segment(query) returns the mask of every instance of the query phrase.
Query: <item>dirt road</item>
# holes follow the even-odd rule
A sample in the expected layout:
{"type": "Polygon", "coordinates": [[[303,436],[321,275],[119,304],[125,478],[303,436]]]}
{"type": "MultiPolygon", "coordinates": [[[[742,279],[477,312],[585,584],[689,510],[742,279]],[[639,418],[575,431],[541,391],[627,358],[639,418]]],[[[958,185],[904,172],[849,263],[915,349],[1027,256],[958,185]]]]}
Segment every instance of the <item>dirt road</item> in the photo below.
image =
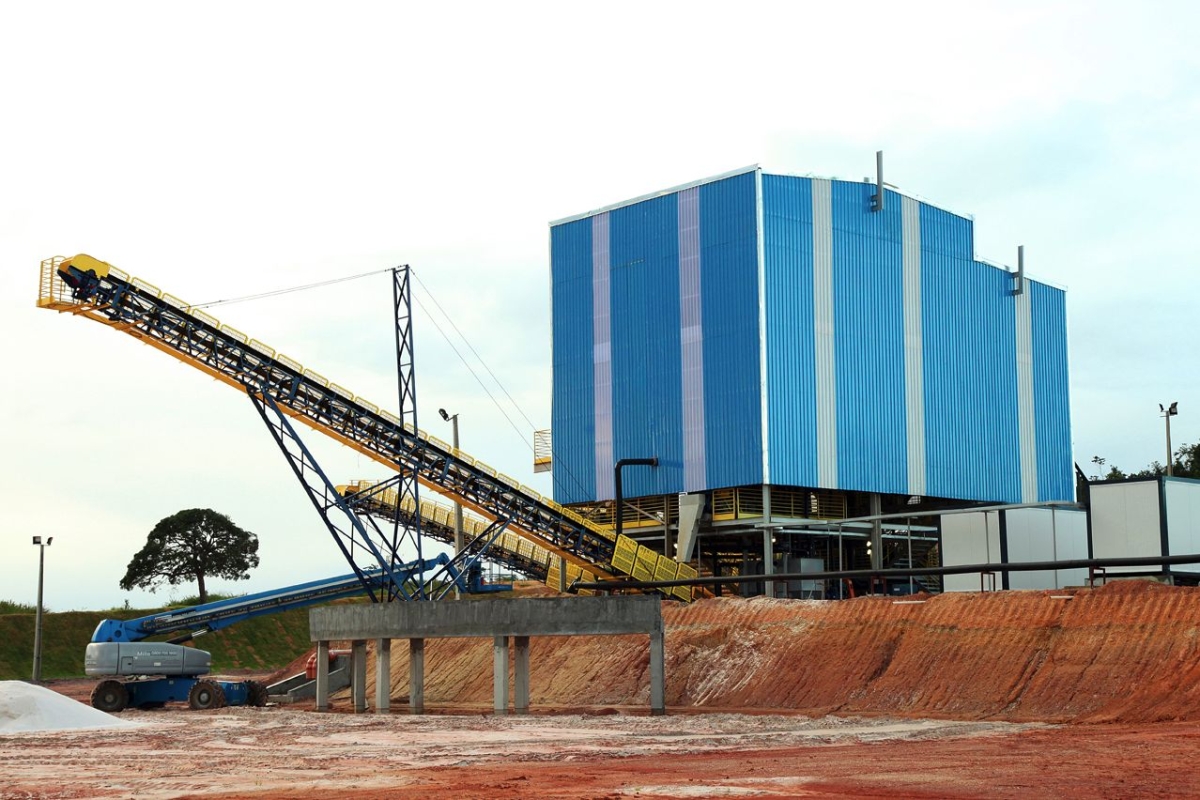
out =
{"type": "Polygon", "coordinates": [[[480,712],[420,716],[329,713],[270,707],[197,712],[176,709],[125,712],[121,718],[145,723],[137,729],[27,734],[0,738],[0,798],[260,798],[264,800],[350,794],[357,798],[454,797],[523,798],[838,797],[850,794],[862,797],[1120,797],[1200,794],[1200,780],[1191,761],[1200,744],[1200,724],[1054,726],[992,722],[962,722],[880,718],[819,718],[765,714],[676,714],[654,718],[635,713],[571,714],[497,718],[480,712]]]}

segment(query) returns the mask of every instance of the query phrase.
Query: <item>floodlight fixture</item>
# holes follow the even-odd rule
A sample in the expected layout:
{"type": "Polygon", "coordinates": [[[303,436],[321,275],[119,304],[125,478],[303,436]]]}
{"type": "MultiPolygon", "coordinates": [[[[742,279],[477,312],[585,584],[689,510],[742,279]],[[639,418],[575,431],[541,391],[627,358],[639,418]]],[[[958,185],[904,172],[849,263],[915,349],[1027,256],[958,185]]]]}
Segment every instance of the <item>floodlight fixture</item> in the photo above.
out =
{"type": "Polygon", "coordinates": [[[1165,420],[1166,434],[1167,457],[1166,464],[1166,475],[1169,477],[1173,475],[1173,462],[1174,460],[1170,434],[1170,417],[1178,415],[1178,401],[1172,401],[1167,408],[1161,402],[1159,406],[1161,414],[1165,420]]]}

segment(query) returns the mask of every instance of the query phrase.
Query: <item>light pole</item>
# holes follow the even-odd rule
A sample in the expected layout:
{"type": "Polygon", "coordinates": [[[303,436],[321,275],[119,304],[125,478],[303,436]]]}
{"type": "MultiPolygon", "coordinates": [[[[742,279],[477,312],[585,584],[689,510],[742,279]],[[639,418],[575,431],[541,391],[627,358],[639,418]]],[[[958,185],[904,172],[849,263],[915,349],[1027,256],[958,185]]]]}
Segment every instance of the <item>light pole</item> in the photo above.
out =
{"type": "Polygon", "coordinates": [[[1170,418],[1178,414],[1178,402],[1171,402],[1168,408],[1159,403],[1160,411],[1165,420],[1166,434],[1167,457],[1166,466],[1166,476],[1173,476],[1173,455],[1171,443],[1170,428],[1170,418]]]}
{"type": "Polygon", "coordinates": [[[44,565],[44,552],[46,547],[52,544],[53,537],[48,537],[44,543],[41,536],[32,536],[32,543],[39,548],[39,565],[37,603],[35,622],[34,655],[33,662],[32,681],[38,684],[41,680],[42,632],[43,610],[43,587],[44,565]]]}
{"type": "MultiPolygon", "coordinates": [[[[463,513],[461,504],[455,501],[455,556],[461,553],[465,546],[463,524],[463,513]]],[[[452,424],[452,444],[455,451],[459,449],[459,440],[458,413],[451,415],[443,408],[439,408],[438,412],[441,417],[452,424]]],[[[456,598],[459,593],[457,585],[455,591],[456,598]]]]}

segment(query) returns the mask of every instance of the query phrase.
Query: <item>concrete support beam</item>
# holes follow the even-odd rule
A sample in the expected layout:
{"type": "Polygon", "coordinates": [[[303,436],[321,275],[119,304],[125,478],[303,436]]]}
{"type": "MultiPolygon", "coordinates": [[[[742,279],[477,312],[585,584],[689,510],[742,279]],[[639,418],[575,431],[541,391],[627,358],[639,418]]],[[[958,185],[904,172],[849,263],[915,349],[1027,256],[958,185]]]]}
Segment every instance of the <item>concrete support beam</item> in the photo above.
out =
{"type": "MultiPolygon", "coordinates": [[[[763,543],[764,565],[763,574],[769,576],[774,574],[774,530],[772,526],[771,487],[767,485],[763,485],[763,543]]],[[[768,579],[764,579],[764,594],[769,597],[775,597],[775,581],[768,579]]]]}
{"type": "Polygon", "coordinates": [[[376,639],[375,658],[376,676],[375,707],[376,713],[390,713],[391,679],[390,674],[391,652],[391,639],[385,638],[376,639]]]}
{"type": "Polygon", "coordinates": [[[498,716],[506,715],[508,711],[509,699],[509,655],[508,648],[509,636],[495,636],[494,641],[494,713],[498,716]]]}
{"type": "Polygon", "coordinates": [[[366,711],[366,640],[377,640],[377,670],[376,707],[382,712],[389,699],[379,693],[391,684],[385,655],[393,639],[408,639],[410,650],[409,699],[411,712],[420,714],[424,709],[424,646],[427,638],[488,637],[494,640],[494,711],[500,716],[508,713],[511,692],[516,713],[528,713],[530,699],[531,636],[619,635],[642,634],[650,636],[651,705],[653,714],[665,713],[665,680],[662,600],[649,596],[592,597],[497,600],[484,603],[442,602],[359,604],[318,608],[310,612],[310,638],[318,645],[318,708],[328,709],[328,657],[330,640],[353,642],[351,669],[352,694],[355,712],[366,711]],[[509,640],[513,639],[515,684],[510,693],[509,640]]]}
{"type": "Polygon", "coordinates": [[[650,633],[650,657],[651,715],[665,715],[665,638],[663,630],[650,633]]]}
{"type": "Polygon", "coordinates": [[[329,641],[321,640],[316,643],[316,682],[315,699],[317,711],[327,711],[329,707],[329,641]]]}
{"type": "MultiPolygon", "coordinates": [[[[770,527],[763,528],[763,563],[764,561],[763,573],[766,577],[774,574],[774,530],[770,527]]],[[[775,581],[768,579],[764,579],[764,594],[769,597],[775,597],[775,581]]]]}
{"type": "Polygon", "coordinates": [[[513,702],[515,714],[527,714],[529,710],[530,680],[530,653],[529,636],[517,636],[513,638],[514,652],[514,693],[513,702]]]}
{"type": "Polygon", "coordinates": [[[697,538],[701,516],[706,502],[706,496],[702,494],[680,494],[678,501],[678,547],[674,557],[680,562],[691,562],[693,555],[693,551],[697,544],[697,538]]]}
{"type": "MultiPolygon", "coordinates": [[[[871,569],[878,570],[883,569],[883,555],[882,522],[877,518],[872,521],[870,534],[871,548],[871,569]]],[[[882,499],[880,494],[872,493],[869,497],[869,505],[870,515],[877,517],[882,514],[882,499]]]]}
{"type": "Polygon", "coordinates": [[[367,663],[366,642],[362,640],[354,640],[352,644],[352,678],[351,689],[353,701],[353,708],[355,713],[364,713],[367,707],[366,698],[366,671],[367,663]]]}
{"type": "Polygon", "coordinates": [[[424,710],[424,678],[425,640],[420,638],[409,639],[409,696],[410,714],[422,714],[424,710]]]}

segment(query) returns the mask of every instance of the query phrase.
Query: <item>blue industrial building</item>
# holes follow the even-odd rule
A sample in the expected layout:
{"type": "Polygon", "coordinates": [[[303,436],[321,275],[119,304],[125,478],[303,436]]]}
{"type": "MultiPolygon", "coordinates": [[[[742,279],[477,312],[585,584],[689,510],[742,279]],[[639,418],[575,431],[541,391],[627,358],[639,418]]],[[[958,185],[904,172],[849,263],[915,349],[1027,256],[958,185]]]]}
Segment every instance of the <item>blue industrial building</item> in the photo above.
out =
{"type": "Polygon", "coordinates": [[[570,503],[612,499],[612,463],[619,458],[658,454],[662,468],[629,476],[630,496],[687,492],[761,483],[1001,502],[1067,500],[1072,494],[1064,291],[1030,279],[1016,295],[1014,274],[974,258],[972,220],[889,190],[883,212],[871,212],[872,184],[767,174],[753,168],[552,224],[555,498],[570,503]]]}
{"type": "MultiPolygon", "coordinates": [[[[961,502],[1028,503],[1072,499],[1073,487],[1064,291],[976,259],[972,220],[887,188],[878,209],[876,184],[771,174],[754,166],[555,222],[551,226],[554,494],[561,503],[600,506],[614,497],[613,465],[618,459],[658,456],[659,468],[629,470],[623,493],[632,499],[706,493],[712,519],[779,517],[779,497],[788,497],[787,519],[827,519],[859,510],[858,495],[961,502]],[[721,491],[775,488],[774,516],[769,492],[746,514],[721,512],[721,491]]],[[[673,517],[669,498],[659,515],[673,517]]]]}

